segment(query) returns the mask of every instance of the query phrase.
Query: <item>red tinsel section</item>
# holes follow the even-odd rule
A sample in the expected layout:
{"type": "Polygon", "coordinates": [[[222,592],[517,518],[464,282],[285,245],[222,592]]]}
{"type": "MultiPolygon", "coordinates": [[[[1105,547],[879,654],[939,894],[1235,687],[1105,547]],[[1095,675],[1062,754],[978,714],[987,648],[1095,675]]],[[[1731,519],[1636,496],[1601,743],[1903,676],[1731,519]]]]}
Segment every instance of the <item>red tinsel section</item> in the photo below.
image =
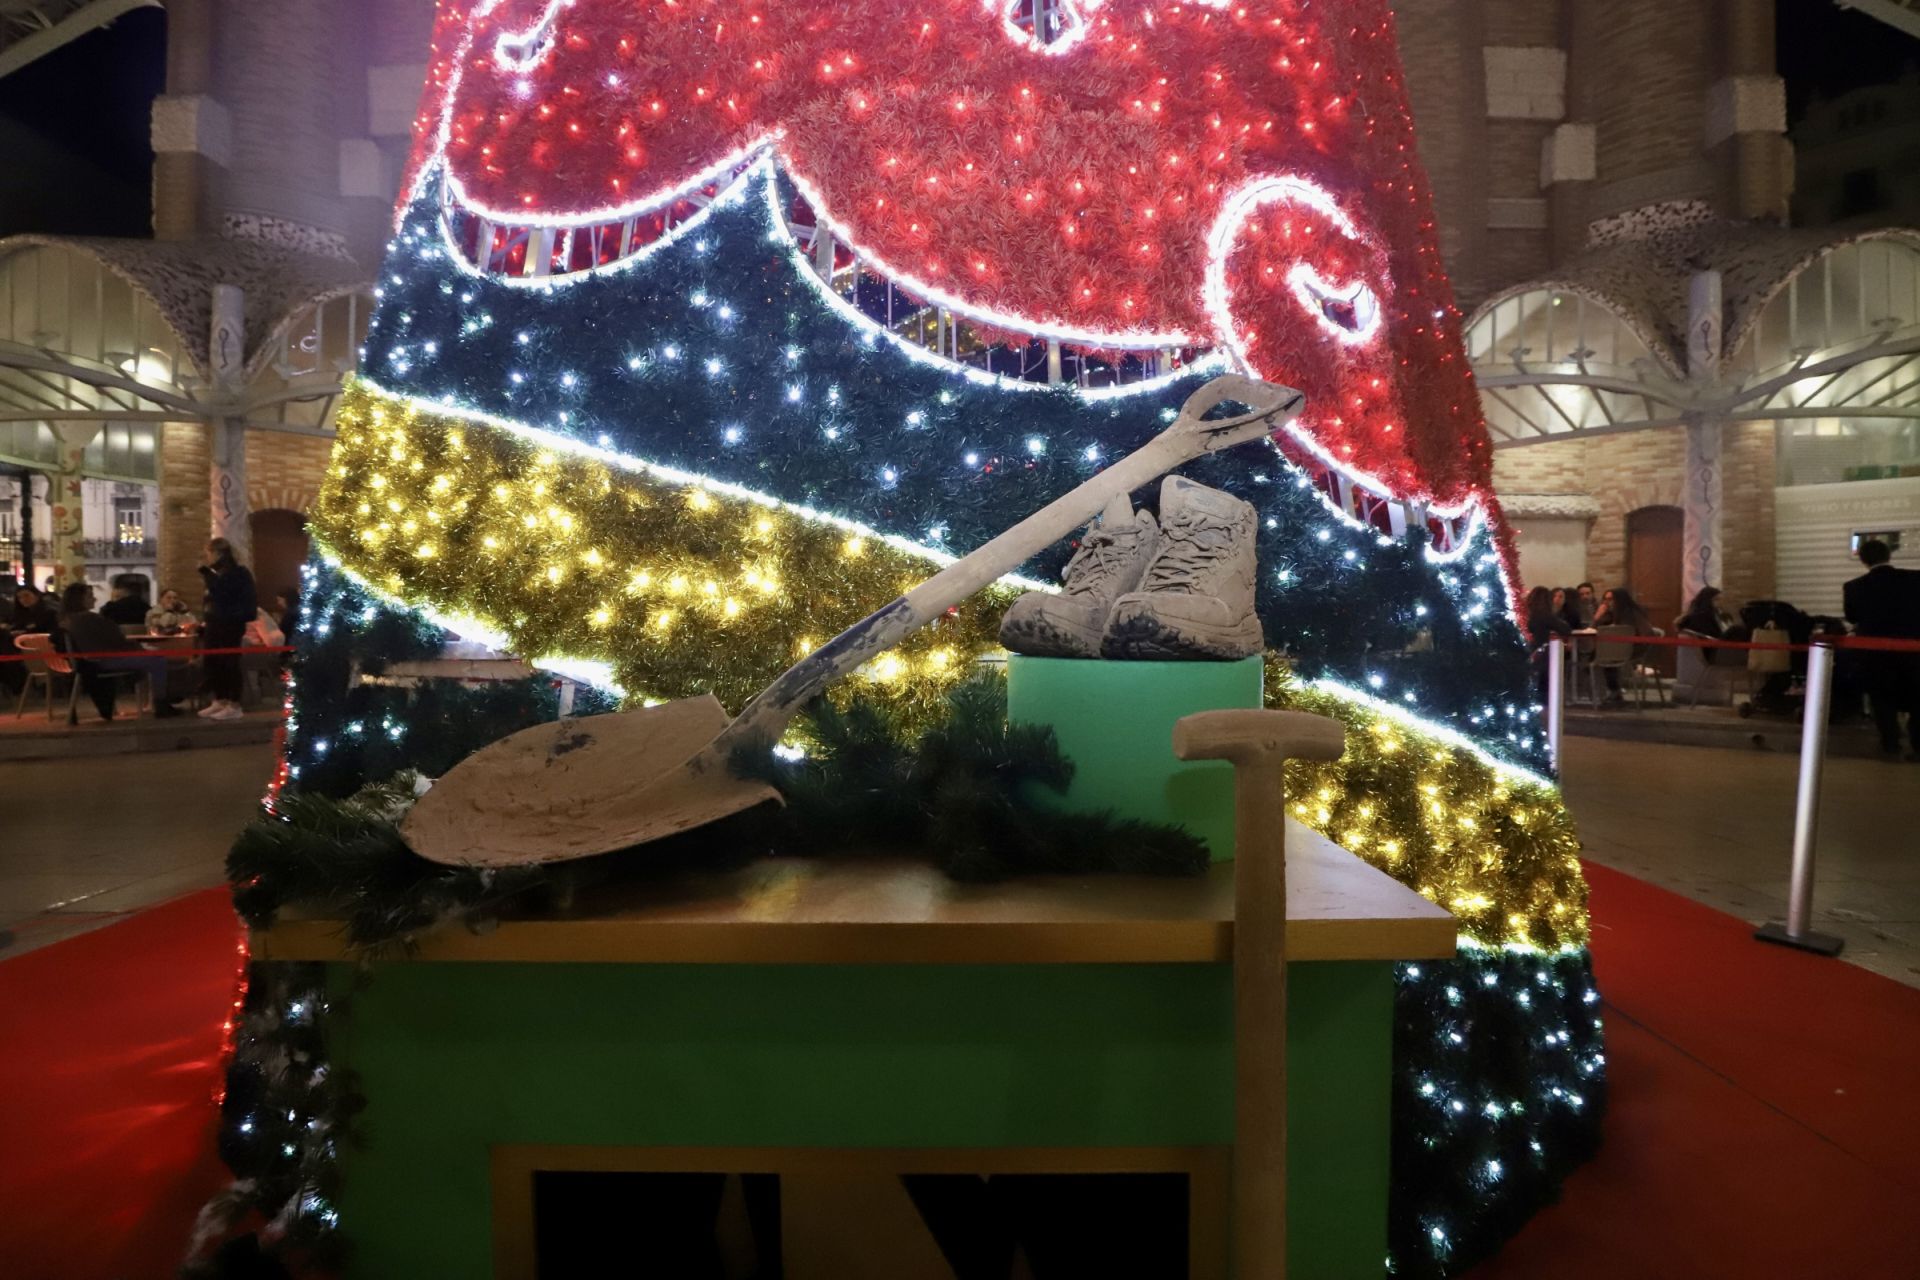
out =
{"type": "Polygon", "coordinates": [[[1284,0],[1242,5],[1079,0],[1086,36],[1052,54],[1009,32],[997,0],[928,0],[909,6],[844,3],[743,4],[734,0],[505,0],[493,7],[444,2],[430,97],[446,92],[446,67],[471,32],[445,119],[447,165],[473,203],[501,214],[583,220],[678,187],[740,149],[775,138],[784,162],[852,233],[865,259],[958,297],[970,308],[1052,331],[1122,335],[1183,334],[1202,344],[1231,340],[1202,297],[1211,235],[1234,194],[1263,179],[1297,175],[1333,197],[1356,237],[1304,204],[1266,206],[1244,224],[1229,250],[1225,308],[1256,371],[1309,393],[1308,429],[1334,459],[1374,476],[1396,495],[1452,505],[1489,488],[1490,449],[1459,339],[1457,312],[1442,268],[1385,0],[1284,0]],[[1299,263],[1335,286],[1362,281],[1377,299],[1381,329],[1371,342],[1342,341],[1351,311],[1307,305],[1289,281],[1299,263]]]}

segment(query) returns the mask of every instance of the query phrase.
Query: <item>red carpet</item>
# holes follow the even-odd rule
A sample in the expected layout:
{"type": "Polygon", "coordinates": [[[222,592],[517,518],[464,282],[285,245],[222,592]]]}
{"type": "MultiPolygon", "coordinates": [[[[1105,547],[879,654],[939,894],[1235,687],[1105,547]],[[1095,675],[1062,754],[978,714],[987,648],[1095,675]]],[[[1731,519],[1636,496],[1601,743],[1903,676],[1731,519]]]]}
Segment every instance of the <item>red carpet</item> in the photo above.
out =
{"type": "Polygon", "coordinates": [[[1599,1158],[1570,1177],[1561,1202],[1535,1218],[1499,1256],[1472,1273],[1472,1280],[1599,1280],[1640,1274],[1669,1280],[1806,1277],[1828,1280],[1911,1280],[1920,1274],[1920,1079],[1920,992],[1836,961],[1754,942],[1748,924],[1615,872],[1590,865],[1596,973],[1603,998],[1612,1103],[1599,1158]]]}
{"type": "Polygon", "coordinates": [[[238,927],[224,890],[212,890],[171,902],[125,921],[0,963],[0,1248],[0,1275],[30,1280],[147,1280],[171,1276],[182,1257],[198,1207],[227,1180],[213,1149],[223,1019],[235,991],[238,927]]]}
{"type": "MultiPolygon", "coordinates": [[[[1570,1178],[1562,1201],[1542,1214],[1471,1280],[1615,1280],[1623,1276],[1725,1280],[1914,1280],[1920,1261],[1920,993],[1844,964],[1752,942],[1747,924],[1603,868],[1592,867],[1595,961],[1604,997],[1612,1099],[1603,1154],[1570,1178]]],[[[221,1022],[232,994],[237,928],[222,892],[210,891],[157,908],[128,921],[0,964],[0,1275],[71,1280],[166,1277],[180,1256],[199,1204],[225,1181],[211,1147],[221,1022]]]]}

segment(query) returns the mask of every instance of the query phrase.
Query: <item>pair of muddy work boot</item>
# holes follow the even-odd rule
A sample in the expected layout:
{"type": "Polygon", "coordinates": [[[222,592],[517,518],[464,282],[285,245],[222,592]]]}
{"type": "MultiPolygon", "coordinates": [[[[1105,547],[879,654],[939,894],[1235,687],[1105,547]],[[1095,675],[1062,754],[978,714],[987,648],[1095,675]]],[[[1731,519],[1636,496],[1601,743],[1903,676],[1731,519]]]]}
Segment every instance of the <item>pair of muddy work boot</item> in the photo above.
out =
{"type": "Polygon", "coordinates": [[[1117,497],[1089,528],[1067,568],[1060,594],[1030,593],[1016,600],[1004,617],[999,636],[1006,649],[1029,656],[1167,660],[1235,660],[1261,652],[1264,641],[1254,604],[1257,517],[1249,503],[1175,475],[1162,483],[1159,520],[1146,510],[1134,511],[1126,494],[1117,497]]]}

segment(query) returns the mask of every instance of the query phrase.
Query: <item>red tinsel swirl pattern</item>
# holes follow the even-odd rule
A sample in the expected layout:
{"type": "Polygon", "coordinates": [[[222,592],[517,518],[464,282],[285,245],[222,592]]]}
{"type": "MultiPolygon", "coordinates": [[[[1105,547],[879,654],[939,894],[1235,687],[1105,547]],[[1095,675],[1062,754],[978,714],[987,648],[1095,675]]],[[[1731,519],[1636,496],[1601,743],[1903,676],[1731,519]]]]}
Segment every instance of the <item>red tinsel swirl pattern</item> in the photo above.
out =
{"type": "Polygon", "coordinates": [[[1373,477],[1397,496],[1456,506],[1489,490],[1490,452],[1439,253],[1385,0],[1282,0],[1246,5],[1079,0],[1064,14],[1072,34],[1043,47],[1007,21],[1019,0],[925,0],[915,5],[682,0],[443,0],[426,116],[439,104],[446,169],[468,206],[507,218],[582,222],[646,204],[754,148],[770,146],[871,262],[952,297],[963,310],[1095,346],[1181,336],[1198,345],[1232,345],[1259,374],[1309,393],[1307,429],[1330,460],[1373,477]],[[1208,263],[1218,262],[1219,288],[1208,296],[1208,263]]]}

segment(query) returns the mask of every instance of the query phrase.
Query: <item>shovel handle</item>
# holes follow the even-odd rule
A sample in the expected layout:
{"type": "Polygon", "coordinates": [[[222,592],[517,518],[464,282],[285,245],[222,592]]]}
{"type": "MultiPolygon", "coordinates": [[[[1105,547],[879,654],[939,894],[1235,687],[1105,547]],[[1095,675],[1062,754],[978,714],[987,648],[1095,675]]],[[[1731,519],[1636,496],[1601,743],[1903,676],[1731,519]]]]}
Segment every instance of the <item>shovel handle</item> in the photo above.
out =
{"type": "Polygon", "coordinates": [[[1305,398],[1297,391],[1235,374],[1209,380],[1186,400],[1176,421],[1151,441],[846,630],[784,672],[750,702],[703,755],[723,761],[743,742],[776,740],[796,712],[830,683],[897,644],[901,639],[1089,521],[1116,496],[1129,493],[1197,457],[1270,435],[1298,415],[1305,398]],[[1205,413],[1226,400],[1254,406],[1250,414],[1205,421],[1205,413]]]}

